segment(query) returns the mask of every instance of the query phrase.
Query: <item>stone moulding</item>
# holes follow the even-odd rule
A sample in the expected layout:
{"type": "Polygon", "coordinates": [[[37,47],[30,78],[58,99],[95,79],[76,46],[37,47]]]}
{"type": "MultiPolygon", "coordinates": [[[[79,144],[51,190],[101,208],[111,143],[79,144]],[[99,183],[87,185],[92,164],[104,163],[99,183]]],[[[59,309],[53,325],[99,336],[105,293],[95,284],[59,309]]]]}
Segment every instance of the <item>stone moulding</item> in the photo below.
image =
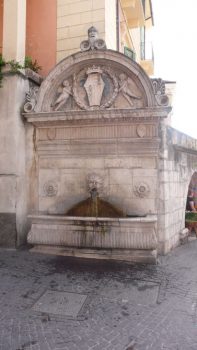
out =
{"type": "Polygon", "coordinates": [[[31,215],[30,217],[32,224],[27,239],[29,244],[37,245],[58,246],[82,248],[113,249],[121,249],[154,250],[157,248],[156,227],[157,218],[153,215],[148,215],[147,217],[125,218],[108,218],[76,217],[45,215],[31,215]]]}
{"type": "Polygon", "coordinates": [[[143,121],[148,119],[151,120],[158,120],[161,118],[166,118],[171,110],[171,107],[154,107],[150,108],[146,108],[131,110],[133,109],[123,109],[115,110],[115,109],[87,111],[77,111],[79,110],[74,111],[56,112],[42,112],[23,114],[27,122],[34,124],[36,126],[42,124],[46,126],[48,124],[52,125],[60,122],[61,123],[79,121],[95,121],[99,120],[104,121],[115,120],[115,119],[123,121],[125,120],[138,121],[143,121]]]}

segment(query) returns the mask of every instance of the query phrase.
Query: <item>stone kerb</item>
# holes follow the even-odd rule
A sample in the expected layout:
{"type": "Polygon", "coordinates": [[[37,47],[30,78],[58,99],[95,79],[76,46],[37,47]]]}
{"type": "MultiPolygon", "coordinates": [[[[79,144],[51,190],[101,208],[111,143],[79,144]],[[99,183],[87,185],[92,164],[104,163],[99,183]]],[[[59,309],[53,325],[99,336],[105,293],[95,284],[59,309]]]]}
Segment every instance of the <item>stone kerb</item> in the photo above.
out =
{"type": "Polygon", "coordinates": [[[110,50],[104,51],[97,51],[79,52],[62,60],[49,74],[42,84],[39,93],[36,107],[35,108],[35,112],[47,112],[51,111],[51,106],[50,104],[54,97],[54,93],[57,92],[62,83],[70,76],[74,76],[75,73],[81,71],[84,67],[93,66],[105,66],[112,70],[111,78],[113,79],[113,72],[116,71],[122,72],[135,81],[143,97],[144,101],[144,107],[151,107],[158,106],[157,102],[155,98],[153,87],[151,81],[143,69],[135,62],[128,58],[124,55],[118,52],[110,50]]]}

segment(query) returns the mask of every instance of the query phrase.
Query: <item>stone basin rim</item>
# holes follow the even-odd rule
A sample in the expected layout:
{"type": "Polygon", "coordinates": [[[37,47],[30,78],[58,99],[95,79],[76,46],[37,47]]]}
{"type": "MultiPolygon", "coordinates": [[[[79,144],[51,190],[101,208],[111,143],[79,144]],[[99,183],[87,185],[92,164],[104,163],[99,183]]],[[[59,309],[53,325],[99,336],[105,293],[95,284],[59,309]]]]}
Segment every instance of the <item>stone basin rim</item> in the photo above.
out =
{"type": "Polygon", "coordinates": [[[69,221],[79,221],[106,222],[157,222],[157,216],[153,214],[148,214],[147,216],[137,217],[128,217],[120,218],[114,217],[116,218],[108,217],[93,217],[75,216],[57,215],[51,215],[43,214],[45,215],[39,214],[32,214],[27,217],[33,221],[38,219],[46,221],[46,220],[53,221],[58,221],[62,222],[69,221]]]}

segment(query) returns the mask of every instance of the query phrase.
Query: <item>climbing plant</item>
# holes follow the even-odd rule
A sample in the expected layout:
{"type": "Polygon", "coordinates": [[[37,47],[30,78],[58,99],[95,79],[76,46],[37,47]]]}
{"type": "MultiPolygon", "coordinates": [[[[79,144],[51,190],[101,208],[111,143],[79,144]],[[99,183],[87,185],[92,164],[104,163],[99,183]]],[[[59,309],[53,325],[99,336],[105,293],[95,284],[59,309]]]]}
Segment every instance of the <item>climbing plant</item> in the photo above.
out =
{"type": "Polygon", "coordinates": [[[2,71],[3,65],[4,67],[6,63],[5,62],[2,56],[2,54],[0,54],[0,87],[2,87],[2,83],[3,77],[2,71]]]}
{"type": "Polygon", "coordinates": [[[2,69],[5,65],[9,65],[10,67],[10,72],[15,73],[19,71],[21,69],[29,68],[35,72],[38,73],[38,71],[42,69],[42,67],[38,65],[38,64],[37,60],[34,60],[34,62],[30,56],[26,56],[23,64],[20,64],[20,62],[13,60],[8,61],[6,62],[3,58],[1,53],[0,55],[0,87],[2,87],[2,83],[3,77],[2,69]]]}

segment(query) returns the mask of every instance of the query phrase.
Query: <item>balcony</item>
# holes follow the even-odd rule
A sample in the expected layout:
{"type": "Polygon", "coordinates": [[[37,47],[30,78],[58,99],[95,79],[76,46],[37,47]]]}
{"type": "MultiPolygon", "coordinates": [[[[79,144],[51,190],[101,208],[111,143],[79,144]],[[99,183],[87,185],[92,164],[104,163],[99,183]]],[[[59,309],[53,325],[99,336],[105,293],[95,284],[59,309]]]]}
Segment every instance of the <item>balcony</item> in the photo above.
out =
{"type": "Polygon", "coordinates": [[[149,76],[154,74],[154,54],[152,44],[151,42],[141,42],[140,50],[141,54],[141,59],[139,63],[149,76]]]}
{"type": "Polygon", "coordinates": [[[120,0],[122,9],[125,15],[129,29],[135,28],[138,27],[145,25],[145,17],[144,12],[143,1],[141,0],[120,0]]]}

